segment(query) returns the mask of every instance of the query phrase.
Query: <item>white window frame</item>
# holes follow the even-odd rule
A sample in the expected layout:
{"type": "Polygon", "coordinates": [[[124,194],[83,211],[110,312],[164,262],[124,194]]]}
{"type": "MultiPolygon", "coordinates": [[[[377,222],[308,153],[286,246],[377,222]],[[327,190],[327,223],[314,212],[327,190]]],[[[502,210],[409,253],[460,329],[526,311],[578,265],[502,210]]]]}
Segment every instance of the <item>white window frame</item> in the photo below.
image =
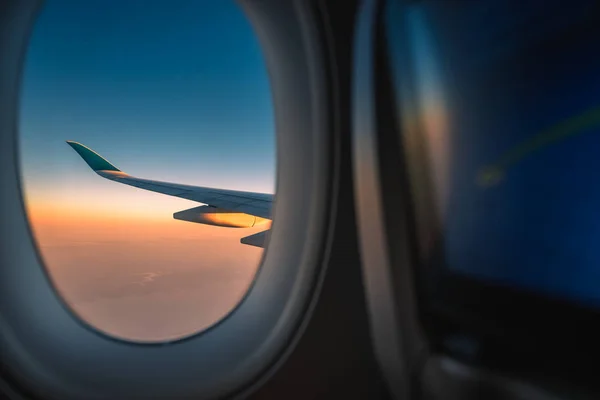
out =
{"type": "Polygon", "coordinates": [[[276,125],[277,159],[276,199],[270,242],[254,282],[243,300],[228,316],[212,327],[191,337],[160,344],[128,342],[105,335],[83,322],[68,309],[50,281],[34,242],[24,209],[18,152],[18,107],[23,65],[30,34],[43,1],[37,0],[21,0],[0,5],[0,183],[0,354],[3,366],[1,386],[12,385],[15,391],[24,390],[41,397],[62,399],[211,398],[247,393],[261,384],[290,351],[308,317],[324,272],[324,257],[327,249],[331,201],[336,185],[332,168],[334,155],[329,146],[331,138],[324,53],[327,48],[314,4],[300,0],[239,1],[254,28],[263,51],[270,79],[276,125]]]}

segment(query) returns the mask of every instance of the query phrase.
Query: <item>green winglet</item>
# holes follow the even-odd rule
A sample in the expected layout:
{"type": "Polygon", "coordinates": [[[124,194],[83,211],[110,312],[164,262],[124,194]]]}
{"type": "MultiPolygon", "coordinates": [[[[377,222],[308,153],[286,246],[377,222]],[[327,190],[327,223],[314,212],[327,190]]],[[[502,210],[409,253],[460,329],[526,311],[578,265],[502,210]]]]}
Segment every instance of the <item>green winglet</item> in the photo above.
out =
{"type": "Polygon", "coordinates": [[[89,148],[77,142],[68,140],[67,142],[83,159],[94,171],[121,171],[97,153],[89,148]]]}

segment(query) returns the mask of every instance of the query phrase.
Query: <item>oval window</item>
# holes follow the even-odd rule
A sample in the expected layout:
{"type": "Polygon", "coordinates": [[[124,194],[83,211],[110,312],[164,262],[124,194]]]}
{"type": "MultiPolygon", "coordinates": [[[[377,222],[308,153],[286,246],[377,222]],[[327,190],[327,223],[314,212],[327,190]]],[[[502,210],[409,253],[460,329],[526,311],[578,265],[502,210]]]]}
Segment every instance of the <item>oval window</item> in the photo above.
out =
{"type": "Polygon", "coordinates": [[[172,3],[132,1],[48,1],[39,16],[30,43],[23,76],[20,123],[20,156],[24,199],[32,233],[51,280],[67,306],[89,325],[116,338],[146,342],[172,340],[199,332],[225,317],[242,299],[253,281],[268,238],[275,169],[275,145],[272,101],[265,64],[257,40],[241,9],[233,1],[203,2],[192,0],[172,3]]]}

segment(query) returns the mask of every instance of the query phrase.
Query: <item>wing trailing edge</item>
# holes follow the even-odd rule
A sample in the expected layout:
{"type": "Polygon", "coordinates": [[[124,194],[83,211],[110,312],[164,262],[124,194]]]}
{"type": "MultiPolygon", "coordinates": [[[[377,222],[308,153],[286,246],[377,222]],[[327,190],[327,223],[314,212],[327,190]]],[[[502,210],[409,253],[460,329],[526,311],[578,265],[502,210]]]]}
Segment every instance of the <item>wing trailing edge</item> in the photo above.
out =
{"type": "Polygon", "coordinates": [[[264,248],[266,247],[267,240],[268,238],[268,234],[270,233],[270,229],[269,229],[240,239],[240,243],[257,247],[264,248]]]}

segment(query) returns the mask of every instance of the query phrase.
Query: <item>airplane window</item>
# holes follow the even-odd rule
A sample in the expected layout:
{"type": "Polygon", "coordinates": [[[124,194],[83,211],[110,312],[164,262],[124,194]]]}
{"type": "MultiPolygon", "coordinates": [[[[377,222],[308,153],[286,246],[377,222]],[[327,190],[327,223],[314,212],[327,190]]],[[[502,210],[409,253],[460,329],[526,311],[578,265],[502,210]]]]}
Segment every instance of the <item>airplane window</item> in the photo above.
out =
{"type": "Polygon", "coordinates": [[[600,167],[597,151],[600,145],[600,57],[596,49],[600,36],[594,3],[571,1],[501,1],[459,2],[432,1],[414,2],[401,9],[397,1],[390,5],[388,17],[391,56],[402,109],[402,119],[419,219],[422,252],[431,256],[426,262],[440,264],[451,273],[530,291],[588,306],[600,306],[600,255],[596,243],[600,234],[597,216],[600,192],[596,174],[600,167]],[[433,194],[431,202],[423,201],[429,183],[433,194]]]}
{"type": "Polygon", "coordinates": [[[23,74],[20,123],[20,157],[24,199],[32,233],[50,278],[66,305],[88,325],[116,338],[147,342],[179,339],[210,327],[228,314],[239,303],[251,285],[267,243],[274,189],[275,151],[273,111],[267,73],[257,39],[243,13],[234,2],[222,1],[80,1],[59,0],[45,3],[32,35],[23,74]]]}

